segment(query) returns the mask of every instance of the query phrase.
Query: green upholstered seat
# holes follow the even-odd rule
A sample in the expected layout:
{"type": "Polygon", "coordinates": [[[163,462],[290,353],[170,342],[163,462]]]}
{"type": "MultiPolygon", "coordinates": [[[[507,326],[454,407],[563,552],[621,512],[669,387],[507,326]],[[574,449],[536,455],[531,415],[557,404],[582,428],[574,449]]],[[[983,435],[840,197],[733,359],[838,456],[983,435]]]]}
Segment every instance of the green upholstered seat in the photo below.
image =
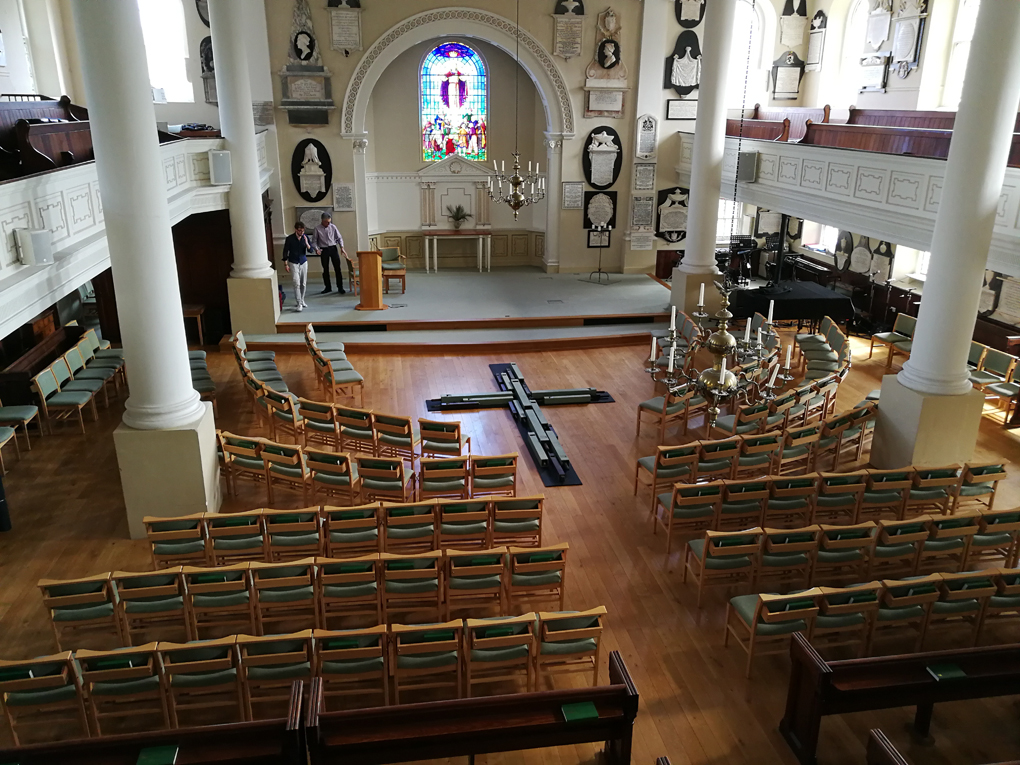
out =
{"type": "Polygon", "coordinates": [[[365,597],[376,593],[378,589],[377,583],[373,582],[358,582],[358,583],[327,585],[323,587],[323,593],[326,597],[333,598],[346,598],[365,597]]]}
{"type": "Polygon", "coordinates": [[[816,557],[817,562],[822,563],[835,564],[850,563],[863,560],[864,555],[862,551],[853,549],[849,550],[819,550],[816,557]]]}
{"type": "Polygon", "coordinates": [[[851,613],[836,615],[828,615],[820,614],[815,617],[815,630],[836,629],[846,629],[863,624],[866,620],[864,614],[860,612],[851,613]]]}
{"type": "Polygon", "coordinates": [[[460,479],[430,480],[422,480],[422,490],[426,492],[438,492],[449,493],[460,492],[464,490],[466,485],[464,477],[460,479]]]}
{"type": "Polygon", "coordinates": [[[901,502],[903,498],[902,494],[898,491],[865,491],[863,495],[864,502],[871,504],[892,504],[901,502]]]}
{"type": "Polygon", "coordinates": [[[477,589],[498,588],[501,584],[501,577],[497,574],[492,575],[451,576],[449,582],[451,589],[477,589]]]}
{"type": "Polygon", "coordinates": [[[417,594],[421,593],[434,592],[438,590],[438,579],[427,579],[417,580],[404,581],[394,580],[386,580],[385,587],[386,592],[396,594],[417,594]]]}
{"type": "Polygon", "coordinates": [[[275,351],[269,350],[251,350],[245,349],[244,358],[250,362],[256,362],[271,361],[275,360],[275,351]]]}
{"type": "Polygon", "coordinates": [[[947,498],[949,495],[945,488],[935,487],[937,488],[917,489],[911,489],[909,492],[909,498],[913,500],[938,500],[947,498]]]}
{"type": "Polygon", "coordinates": [[[524,519],[509,521],[504,521],[496,520],[493,526],[494,530],[501,533],[518,533],[538,531],[540,527],[540,521],[537,518],[533,519],[524,519]]]}
{"type": "Polygon", "coordinates": [[[470,653],[470,657],[472,661],[486,662],[502,662],[523,659],[529,655],[529,647],[526,645],[515,645],[502,648],[484,649],[472,649],[470,653]]]}
{"type": "Polygon", "coordinates": [[[526,587],[535,586],[544,586],[562,583],[562,572],[558,570],[551,571],[513,574],[511,580],[513,585],[526,587]]]}
{"type": "MultiPolygon", "coordinates": [[[[754,626],[756,635],[767,636],[780,636],[806,630],[806,624],[805,620],[797,619],[784,622],[770,623],[760,621],[754,626]]],[[[750,627],[753,623],[755,611],[760,597],[754,593],[731,598],[730,603],[735,613],[750,627]]]]}
{"type": "Polygon", "coordinates": [[[596,649],[596,640],[592,638],[562,641],[541,642],[540,647],[540,653],[544,655],[567,655],[592,652],[596,649]]]}
{"type": "Polygon", "coordinates": [[[84,621],[112,617],[114,613],[114,605],[111,603],[102,603],[95,605],[71,606],[59,607],[52,610],[52,620],[59,622],[65,622],[84,621]]]}
{"type": "Polygon", "coordinates": [[[305,546],[317,544],[319,540],[318,534],[314,532],[284,532],[270,535],[270,543],[275,546],[305,546]]]}
{"type": "Polygon", "coordinates": [[[484,521],[476,522],[447,522],[441,524],[441,533],[452,535],[475,535],[484,533],[488,524],[484,521]]]}
{"type": "Polygon", "coordinates": [[[767,509],[780,511],[801,509],[808,506],[808,501],[804,498],[798,497],[787,499],[770,499],[767,503],[767,509]]]}
{"type": "Polygon", "coordinates": [[[472,487],[484,489],[506,488],[514,486],[515,480],[511,474],[506,476],[488,477],[476,477],[472,479],[472,487]]]}
{"type": "Polygon", "coordinates": [[[126,695],[158,691],[160,687],[160,679],[158,675],[131,680],[105,681],[93,683],[90,690],[91,694],[102,696],[126,695]]]}
{"type": "Polygon", "coordinates": [[[986,392],[1007,398],[1011,398],[1020,393],[1020,384],[1016,383],[1000,383],[987,386],[985,389],[986,392]]]}
{"type": "Polygon", "coordinates": [[[90,390],[70,389],[65,389],[48,397],[46,401],[49,406],[65,407],[76,406],[82,406],[88,404],[92,397],[90,390]]]}
{"type": "Polygon", "coordinates": [[[153,550],[154,554],[163,556],[192,554],[204,551],[205,547],[205,541],[200,539],[198,540],[169,540],[163,541],[153,544],[153,550]]]}
{"type": "Polygon", "coordinates": [[[350,544],[373,541],[378,538],[378,528],[370,528],[348,531],[334,531],[330,532],[330,541],[336,543],[342,543],[350,544]]]}
{"type": "Polygon", "coordinates": [[[989,598],[988,606],[992,608],[1020,608],[1020,595],[1004,596],[998,595],[994,595],[989,598]]]}
{"type": "Polygon", "coordinates": [[[928,540],[923,543],[923,549],[927,552],[947,552],[953,550],[962,548],[965,544],[963,539],[959,538],[952,538],[948,539],[944,539],[928,540]]]}
{"type": "MultiPolygon", "coordinates": [[[[722,430],[728,432],[733,432],[736,415],[727,415],[717,418],[717,427],[722,430]]],[[[746,423],[736,426],[736,434],[745,434],[757,430],[761,424],[757,421],[746,423]]]]}
{"type": "Polygon", "coordinates": [[[876,617],[878,621],[893,621],[920,618],[924,616],[924,608],[919,605],[910,605],[912,606],[892,607],[879,607],[876,617]]]}
{"type": "Polygon", "coordinates": [[[249,603],[249,594],[246,590],[241,592],[237,592],[218,594],[214,593],[206,594],[197,594],[192,597],[192,601],[195,607],[204,608],[232,607],[249,603]]]}
{"type": "Polygon", "coordinates": [[[771,454],[765,453],[761,453],[738,457],[738,467],[754,467],[766,465],[772,461],[773,457],[771,454]]]}
{"type": "Polygon", "coordinates": [[[270,603],[277,603],[298,602],[306,600],[312,600],[314,597],[314,588],[310,585],[300,586],[276,588],[267,588],[259,590],[258,595],[258,600],[270,603]]]}
{"type": "Polygon", "coordinates": [[[190,674],[176,674],[171,676],[171,685],[180,688],[193,688],[212,687],[222,685],[233,684],[237,683],[237,668],[229,668],[223,670],[190,674]]]}
{"type": "Polygon", "coordinates": [[[948,601],[937,601],[932,604],[932,614],[948,615],[965,613],[969,613],[980,610],[982,604],[976,599],[964,599],[966,600],[948,601]]]}
{"type": "Polygon", "coordinates": [[[786,567],[803,565],[809,562],[808,556],[803,553],[795,553],[764,553],[761,557],[761,565],[769,567],[786,567]]]}
{"type": "Polygon", "coordinates": [[[833,495],[819,495],[816,500],[817,507],[828,508],[837,508],[841,507],[852,506],[856,504],[856,496],[852,494],[837,494],[833,495]]]}
{"type": "Polygon", "coordinates": [[[397,666],[402,669],[429,669],[455,665],[458,661],[458,653],[455,649],[451,651],[443,651],[401,656],[397,656],[397,666]]]}
{"type": "Polygon", "coordinates": [[[386,530],[387,537],[394,539],[412,539],[432,536],[434,533],[434,525],[430,523],[426,524],[419,524],[395,526],[388,526],[386,530]]]}
{"type": "Polygon", "coordinates": [[[0,422],[21,422],[30,419],[39,413],[38,407],[30,405],[17,405],[13,406],[0,406],[0,422]]]}
{"type": "MultiPolygon", "coordinates": [[[[665,404],[665,397],[660,396],[642,402],[638,405],[642,409],[661,413],[665,404]]],[[[666,408],[666,415],[676,414],[684,409],[686,402],[680,401],[666,408]]]]}
{"type": "Polygon", "coordinates": [[[182,596],[174,597],[162,597],[149,599],[125,600],[123,603],[125,612],[129,614],[162,613],[167,612],[180,611],[184,611],[184,600],[182,596]]]}
{"type": "Polygon", "coordinates": [[[217,550],[247,550],[259,548],[263,547],[263,538],[260,536],[235,536],[216,538],[213,541],[213,548],[217,550]]]}
{"type": "Polygon", "coordinates": [[[901,557],[909,555],[916,551],[915,545],[908,543],[903,544],[883,545],[880,544],[875,547],[875,556],[879,558],[884,558],[901,557]]]}
{"type": "Polygon", "coordinates": [[[706,569],[720,570],[737,569],[751,566],[751,560],[749,556],[744,555],[714,556],[705,561],[704,560],[705,539],[696,539],[690,541],[688,545],[692,552],[698,559],[703,561],[706,569]]]}
{"type": "Polygon", "coordinates": [[[994,491],[995,487],[993,483],[979,483],[965,484],[960,487],[960,496],[967,497],[982,496],[990,494],[994,491]]]}
{"type": "Polygon", "coordinates": [[[873,337],[877,340],[890,344],[909,339],[909,336],[893,331],[891,332],[883,332],[874,334],[873,337]]]}
{"type": "Polygon", "coordinates": [[[363,382],[364,379],[362,375],[353,370],[347,370],[345,371],[336,371],[333,376],[336,383],[339,384],[348,384],[356,382],[363,382]]]}
{"type": "Polygon", "coordinates": [[[384,664],[382,656],[373,658],[344,661],[324,661],[321,665],[321,670],[323,675],[344,675],[359,674],[377,671],[382,671],[384,664]]]}
{"type": "Polygon", "coordinates": [[[9,692],[5,697],[5,703],[10,706],[20,707],[29,706],[39,706],[67,701],[77,697],[77,688],[72,684],[63,686],[51,689],[19,691],[9,692]]]}
{"type": "Polygon", "coordinates": [[[761,510],[761,504],[757,501],[746,501],[744,502],[723,502],[721,511],[723,515],[744,515],[761,510]]]}
{"type": "Polygon", "coordinates": [[[698,469],[699,473],[705,473],[718,472],[730,468],[732,464],[730,459],[726,459],[722,460],[712,460],[698,463],[698,469]]]}
{"type": "Polygon", "coordinates": [[[972,537],[972,547],[1002,547],[1010,545],[1013,540],[1013,536],[1007,532],[1002,533],[982,534],[977,534],[972,537]]]}

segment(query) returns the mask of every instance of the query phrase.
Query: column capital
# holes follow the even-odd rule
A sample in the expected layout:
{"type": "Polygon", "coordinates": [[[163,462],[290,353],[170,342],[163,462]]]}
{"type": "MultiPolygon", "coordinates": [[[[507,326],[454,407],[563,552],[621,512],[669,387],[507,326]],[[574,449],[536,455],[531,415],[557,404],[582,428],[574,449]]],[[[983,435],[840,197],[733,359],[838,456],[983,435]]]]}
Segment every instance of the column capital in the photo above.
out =
{"type": "Polygon", "coordinates": [[[544,141],[545,146],[549,155],[560,154],[562,150],[562,139],[558,138],[546,138],[544,141]]]}
{"type": "Polygon", "coordinates": [[[367,138],[360,138],[358,139],[354,139],[353,143],[353,147],[354,153],[363,155],[366,154],[369,142],[367,138]]]}

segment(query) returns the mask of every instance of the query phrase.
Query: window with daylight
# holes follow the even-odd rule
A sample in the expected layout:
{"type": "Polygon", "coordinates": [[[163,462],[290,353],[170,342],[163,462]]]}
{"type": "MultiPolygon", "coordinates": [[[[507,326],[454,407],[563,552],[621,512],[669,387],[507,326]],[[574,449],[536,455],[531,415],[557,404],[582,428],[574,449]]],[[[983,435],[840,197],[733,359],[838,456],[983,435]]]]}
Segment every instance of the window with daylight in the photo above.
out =
{"type": "Polygon", "coordinates": [[[423,160],[434,161],[456,154],[471,160],[482,161],[486,160],[487,132],[487,76],[484,62],[476,51],[462,43],[446,42],[433,49],[423,60],[420,78],[421,128],[423,160]]]}
{"type": "Polygon", "coordinates": [[[743,211],[743,203],[737,202],[733,200],[721,199],[719,203],[716,238],[717,243],[728,242],[732,236],[745,236],[749,234],[749,222],[743,211]]]}
{"type": "Polygon", "coordinates": [[[952,45],[943,91],[942,106],[953,109],[958,108],[975,28],[980,0],[961,0],[957,13],[952,45]]]}
{"type": "Polygon", "coordinates": [[[151,87],[163,89],[168,102],[194,102],[194,88],[187,75],[188,44],[186,31],[184,10],[181,0],[137,0],[140,16],[151,87]]]}
{"type": "Polygon", "coordinates": [[[726,93],[727,107],[732,109],[744,107],[752,108],[756,102],[767,103],[767,93],[762,86],[766,79],[763,69],[762,54],[763,31],[765,26],[762,8],[757,2],[753,3],[749,0],[741,0],[736,5],[736,12],[733,29],[728,82],[726,93]]]}

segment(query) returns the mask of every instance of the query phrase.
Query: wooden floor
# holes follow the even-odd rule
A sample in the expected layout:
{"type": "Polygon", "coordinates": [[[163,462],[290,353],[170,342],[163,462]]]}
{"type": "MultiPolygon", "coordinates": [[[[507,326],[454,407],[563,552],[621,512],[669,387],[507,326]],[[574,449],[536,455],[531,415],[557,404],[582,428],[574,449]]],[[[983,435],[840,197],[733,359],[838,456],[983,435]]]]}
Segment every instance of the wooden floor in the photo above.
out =
{"type": "MultiPolygon", "coordinates": [[[[633,762],[650,765],[658,755],[668,755],[674,764],[795,763],[776,727],[783,710],[789,663],[785,655],[759,660],[749,681],[743,678],[744,656],[737,646],[721,646],[725,594],[711,593],[702,611],[695,610],[695,588],[681,583],[677,552],[668,571],[663,536],[651,536],[647,490],[631,495],[635,460],[655,450],[654,427],[633,438],[636,403],[654,394],[636,347],[597,350],[466,357],[352,356],[353,365],[366,377],[365,406],[395,413],[426,417],[425,399],[448,393],[493,390],[488,364],[515,360],[532,388],[594,386],[612,393],[617,404],[545,409],[585,485],[544,490],[527,458],[522,458],[522,491],[547,493],[546,540],[571,543],[566,607],[580,609],[604,604],[609,610],[605,648],[621,651],[641,694],[633,762]]],[[[146,570],[150,563],[144,542],[128,540],[111,432],[119,421],[120,407],[114,404],[83,438],[67,426],[58,436],[43,438],[19,464],[11,456],[6,484],[15,530],[0,536],[0,657],[25,658],[55,651],[48,620],[35,585],[38,578],[79,576],[115,569],[146,570]]],[[[820,763],[862,764],[868,728],[880,726],[915,763],[987,763],[1020,757],[1017,699],[946,704],[936,708],[933,726],[936,747],[912,745],[906,729],[914,711],[905,709],[824,719],[819,754],[820,763]]],[[[220,391],[218,425],[236,432],[252,433],[254,426],[233,360],[211,352],[208,363],[220,391]]],[[[487,411],[458,414],[477,454],[524,450],[508,412],[487,411]]],[[[1019,461],[1020,432],[1008,433],[987,416],[982,423],[979,458],[1019,461]]],[[[840,391],[838,409],[849,408],[880,383],[885,354],[871,362],[858,362],[840,391]]],[[[594,746],[486,757],[486,762],[571,764],[593,760],[594,746]]],[[[292,390],[314,395],[311,362],[305,354],[279,355],[279,365],[292,390]]],[[[1002,509],[1020,504],[1020,466],[1014,465],[997,503],[1002,509]]],[[[263,492],[250,489],[223,509],[248,509],[265,505],[263,492]]],[[[299,507],[302,498],[281,491],[278,507],[299,507]]],[[[853,351],[863,360],[868,345],[854,338],[853,351]]],[[[2,726],[0,745],[9,745],[8,731],[2,726]]]]}

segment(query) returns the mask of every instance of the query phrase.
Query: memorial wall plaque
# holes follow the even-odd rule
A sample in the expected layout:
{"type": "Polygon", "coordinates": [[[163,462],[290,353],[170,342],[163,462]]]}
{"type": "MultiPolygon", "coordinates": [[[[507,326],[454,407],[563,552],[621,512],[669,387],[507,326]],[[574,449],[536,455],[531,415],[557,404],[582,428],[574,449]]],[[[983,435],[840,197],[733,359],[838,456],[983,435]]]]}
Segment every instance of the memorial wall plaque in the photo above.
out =
{"type": "Polygon", "coordinates": [[[554,34],[553,51],[555,55],[568,59],[581,55],[583,42],[583,16],[561,15],[554,15],[554,34]]]}
{"type": "Polygon", "coordinates": [[[654,190],[655,186],[656,172],[656,164],[652,163],[636,163],[634,166],[634,179],[633,186],[635,190],[654,190]]]}
{"type": "Polygon", "coordinates": [[[596,189],[607,189],[616,183],[622,164],[622,157],[620,136],[613,128],[606,126],[600,126],[592,130],[585,142],[585,147],[582,157],[582,162],[585,178],[589,185],[596,189]]]}
{"type": "Polygon", "coordinates": [[[668,241],[674,243],[686,237],[688,210],[689,190],[680,187],[660,190],[657,195],[657,216],[656,235],[668,241]]]}
{"type": "Polygon", "coordinates": [[[361,29],[361,9],[348,7],[338,8],[329,8],[330,20],[331,46],[332,50],[359,51],[363,49],[361,29]]]}
{"type": "Polygon", "coordinates": [[[650,228],[654,225],[655,217],[656,197],[653,195],[636,195],[632,197],[631,214],[631,227],[637,229],[646,228],[650,228]]]}
{"type": "Polygon", "coordinates": [[[617,192],[613,191],[585,191],[584,196],[584,229],[591,229],[599,226],[617,228],[616,220],[617,192]]]}
{"type": "Polygon", "coordinates": [[[337,212],[352,212],[356,211],[355,200],[355,191],[353,183],[335,183],[333,186],[333,209],[337,212]]]}
{"type": "Polygon", "coordinates": [[[645,232],[631,232],[630,249],[633,251],[649,251],[655,249],[654,242],[655,237],[653,233],[645,232]]]}
{"type": "Polygon", "coordinates": [[[637,123],[636,157],[640,159],[651,159],[655,158],[657,150],[657,119],[649,113],[638,118],[637,123]]]}
{"type": "Polygon", "coordinates": [[[583,204],[584,184],[581,182],[562,182],[562,200],[561,209],[583,209],[583,204]]]}

